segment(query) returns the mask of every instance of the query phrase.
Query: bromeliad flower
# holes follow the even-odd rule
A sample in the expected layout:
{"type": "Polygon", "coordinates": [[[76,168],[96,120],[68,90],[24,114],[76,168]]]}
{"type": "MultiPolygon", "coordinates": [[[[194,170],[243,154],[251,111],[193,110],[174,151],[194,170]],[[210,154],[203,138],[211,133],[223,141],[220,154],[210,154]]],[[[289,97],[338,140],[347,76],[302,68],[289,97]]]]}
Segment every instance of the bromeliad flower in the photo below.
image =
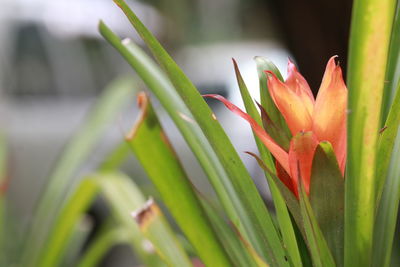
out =
{"type": "Polygon", "coordinates": [[[274,141],[268,133],[250,116],[221,96],[210,94],[204,96],[217,99],[224,103],[226,107],[249,122],[255,133],[269,150],[276,160],[277,174],[281,181],[298,197],[298,180],[300,176],[308,194],[309,192],[312,164],[316,147],[321,142],[326,141],[332,144],[342,175],[344,175],[346,156],[346,123],[347,89],[343,80],[341,68],[335,62],[334,56],[328,62],[318,94],[315,100],[307,82],[290,60],[288,64],[288,76],[285,82],[281,82],[272,72],[266,71],[269,93],[276,106],[284,118],[293,137],[290,142],[289,151],[286,151],[274,141]]]}

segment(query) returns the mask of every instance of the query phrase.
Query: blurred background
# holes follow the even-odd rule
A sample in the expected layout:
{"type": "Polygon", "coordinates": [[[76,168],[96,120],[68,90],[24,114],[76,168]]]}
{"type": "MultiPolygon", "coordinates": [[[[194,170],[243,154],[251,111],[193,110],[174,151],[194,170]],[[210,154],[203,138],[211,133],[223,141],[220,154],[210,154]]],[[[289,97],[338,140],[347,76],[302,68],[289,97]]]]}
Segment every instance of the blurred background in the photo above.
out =
{"type": "MultiPolygon", "coordinates": [[[[1,0],[0,17],[0,129],[6,136],[10,152],[9,172],[12,179],[8,193],[10,198],[10,209],[18,222],[16,234],[29,225],[31,215],[47,176],[63,147],[82,122],[90,106],[106,85],[118,76],[124,74],[135,75],[130,68],[113,48],[102,39],[97,30],[98,20],[102,19],[122,37],[129,37],[139,44],[142,43],[119,8],[110,0],[1,0]]],[[[231,62],[232,57],[237,60],[245,80],[254,98],[258,98],[258,82],[254,56],[264,56],[273,61],[285,76],[288,56],[294,60],[316,94],[327,60],[333,55],[338,55],[342,66],[346,66],[347,48],[351,7],[352,1],[302,0],[164,0],[134,1],[127,1],[143,22],[157,37],[172,55],[201,92],[222,94],[240,106],[241,102],[231,62]]],[[[211,102],[218,118],[224,126],[264,195],[268,199],[266,186],[256,163],[241,151],[256,151],[252,141],[250,129],[238,118],[229,113],[221,104],[211,102]]],[[[195,184],[204,190],[208,190],[202,172],[178,132],[161,110],[162,122],[195,184]]],[[[89,172],[91,168],[107,149],[120,141],[131,126],[137,114],[133,106],[115,121],[98,150],[82,172],[89,172]]],[[[131,254],[128,249],[118,248],[103,262],[105,266],[130,266],[131,254]]],[[[124,168],[131,175],[145,184],[144,174],[132,156],[124,168]]],[[[102,206],[93,207],[93,214],[101,213],[102,206]]]]}

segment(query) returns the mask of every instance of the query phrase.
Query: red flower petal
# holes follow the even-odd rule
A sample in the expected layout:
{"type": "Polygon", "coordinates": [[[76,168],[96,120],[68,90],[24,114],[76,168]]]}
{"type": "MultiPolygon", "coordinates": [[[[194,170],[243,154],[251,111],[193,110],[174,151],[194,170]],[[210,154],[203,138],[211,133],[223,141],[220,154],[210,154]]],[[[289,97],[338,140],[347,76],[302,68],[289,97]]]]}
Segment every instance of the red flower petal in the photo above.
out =
{"type": "Polygon", "coordinates": [[[303,76],[299,73],[295,65],[289,59],[288,66],[287,70],[288,76],[285,82],[286,85],[299,96],[306,107],[310,115],[313,113],[314,104],[315,102],[314,97],[310,88],[307,82],[303,76]]]}
{"type": "Polygon", "coordinates": [[[286,187],[290,190],[297,196],[297,185],[294,185],[293,181],[294,182],[290,176],[281,165],[277,160],[276,163],[276,173],[278,178],[284,183],[286,187]]]}
{"type": "Polygon", "coordinates": [[[311,130],[312,126],[312,119],[311,115],[308,110],[307,105],[303,101],[301,97],[299,96],[285,84],[280,81],[272,72],[267,72],[268,82],[268,88],[271,96],[275,104],[285,119],[292,134],[292,135],[296,135],[299,131],[307,131],[311,130]]]}
{"type": "Polygon", "coordinates": [[[299,177],[301,177],[307,194],[309,193],[310,181],[312,168],[312,164],[316,147],[317,147],[318,143],[317,139],[313,133],[314,132],[301,132],[293,137],[290,145],[289,156],[290,173],[294,186],[295,194],[298,198],[298,183],[299,177]]]}
{"type": "Polygon", "coordinates": [[[347,96],[347,89],[343,80],[341,68],[334,63],[334,57],[332,57],[328,63],[320,90],[318,94],[314,109],[313,120],[313,130],[319,141],[329,141],[332,145],[336,155],[340,169],[344,173],[346,158],[346,138],[347,128],[346,124],[347,96]]]}

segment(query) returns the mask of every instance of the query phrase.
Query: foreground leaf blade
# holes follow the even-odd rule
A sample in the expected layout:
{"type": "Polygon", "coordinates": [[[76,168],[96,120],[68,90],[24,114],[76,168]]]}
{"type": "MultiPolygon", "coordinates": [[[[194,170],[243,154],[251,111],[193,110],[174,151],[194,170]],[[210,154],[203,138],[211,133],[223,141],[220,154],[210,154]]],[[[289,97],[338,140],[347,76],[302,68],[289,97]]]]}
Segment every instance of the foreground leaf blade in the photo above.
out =
{"type": "Polygon", "coordinates": [[[395,19],[393,24],[391,36],[389,53],[386,73],[385,82],[385,86],[383,98],[382,115],[382,123],[386,121],[389,111],[394,101],[398,85],[400,81],[400,46],[398,45],[400,42],[400,6],[398,2],[397,5],[395,19]]]}
{"type": "Polygon", "coordinates": [[[348,155],[346,182],[345,233],[345,266],[369,266],[371,263],[373,230],[376,204],[376,169],[377,143],[379,128],[381,124],[380,120],[381,104],[384,86],[386,66],[393,18],[397,1],[393,0],[384,1],[378,0],[354,0],[353,9],[348,62],[347,85],[349,89],[348,139],[348,155]]]}
{"type": "Polygon", "coordinates": [[[306,193],[303,184],[299,182],[300,200],[300,206],[305,232],[307,239],[307,243],[311,256],[313,262],[313,266],[318,267],[332,267],[336,266],[328,246],[319,227],[306,193]]]}
{"type": "MultiPolygon", "coordinates": [[[[265,173],[272,196],[275,208],[280,231],[282,235],[282,240],[286,247],[288,255],[294,266],[302,266],[301,258],[300,256],[295,234],[287,207],[285,201],[275,183],[268,173],[266,171],[265,173]]],[[[261,118],[248,91],[247,87],[240,73],[237,63],[233,60],[236,76],[241,94],[247,113],[259,124],[261,124],[261,118]]],[[[271,155],[256,134],[254,136],[262,161],[267,165],[269,169],[274,170],[275,166],[271,155]]],[[[273,226],[273,222],[267,222],[271,225],[273,226]]]]}
{"type": "Polygon", "coordinates": [[[343,266],[344,242],[344,180],[338,165],[334,151],[330,143],[326,142],[321,142],[315,152],[313,163],[310,188],[310,201],[312,209],[315,215],[316,220],[335,259],[336,266],[343,266]]]}
{"type": "Polygon", "coordinates": [[[210,223],[207,218],[191,184],[158,120],[153,108],[146,94],[142,92],[138,96],[138,102],[142,112],[137,123],[127,138],[128,143],[147,173],[149,177],[160,193],[165,204],[186,236],[197,251],[199,256],[207,266],[230,266],[231,264],[225,252],[217,238],[210,223]]]}
{"type": "MultiPolygon", "coordinates": [[[[392,253],[392,249],[395,235],[396,225],[398,218],[398,214],[400,195],[400,166],[399,162],[400,158],[400,133],[398,130],[394,146],[391,153],[385,156],[391,155],[391,159],[388,172],[386,176],[386,182],[383,189],[382,197],[380,200],[377,212],[376,224],[374,234],[373,259],[373,267],[383,267],[390,266],[390,262],[392,253]]],[[[397,127],[399,131],[399,126],[397,126],[397,127]]],[[[394,252],[398,254],[398,251],[394,252]]]]}
{"type": "Polygon", "coordinates": [[[379,137],[378,149],[377,168],[377,182],[376,180],[377,200],[379,204],[381,196],[383,187],[386,180],[387,174],[389,167],[391,159],[390,155],[391,155],[394,147],[395,141],[399,131],[398,131],[400,123],[400,82],[398,83],[396,95],[393,103],[390,109],[387,119],[385,123],[385,127],[381,133],[379,137]]]}

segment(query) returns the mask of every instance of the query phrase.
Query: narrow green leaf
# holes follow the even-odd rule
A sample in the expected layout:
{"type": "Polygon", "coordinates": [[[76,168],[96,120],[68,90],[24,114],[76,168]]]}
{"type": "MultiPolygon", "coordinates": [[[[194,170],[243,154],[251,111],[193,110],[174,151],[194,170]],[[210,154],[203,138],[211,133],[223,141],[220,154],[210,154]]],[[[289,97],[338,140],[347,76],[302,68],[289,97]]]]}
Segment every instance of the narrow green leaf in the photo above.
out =
{"type": "MultiPolygon", "coordinates": [[[[268,173],[266,171],[265,173],[275,206],[280,231],[282,235],[282,240],[285,245],[288,255],[294,266],[302,266],[301,258],[297,244],[296,238],[288,210],[286,206],[285,201],[275,183],[268,173]]],[[[261,124],[261,118],[248,91],[247,87],[241,75],[235,60],[233,60],[236,76],[243,101],[247,112],[257,123],[261,124]]],[[[267,165],[269,169],[274,170],[275,168],[273,160],[270,154],[264,145],[257,136],[255,133],[254,136],[262,161],[267,165]]],[[[273,222],[271,221],[267,223],[273,228],[273,222]]]]}
{"type": "Polygon", "coordinates": [[[223,248],[217,238],[210,223],[207,218],[200,202],[197,197],[190,181],[187,176],[166,135],[161,126],[148,97],[143,92],[138,95],[138,102],[142,111],[139,120],[127,138],[127,141],[150,178],[160,193],[164,203],[182,230],[196,250],[199,256],[207,266],[230,266],[231,264],[223,248]],[[175,188],[171,191],[171,185],[175,188]]]}
{"type": "Polygon", "coordinates": [[[77,266],[80,267],[97,267],[103,258],[110,249],[117,245],[129,243],[130,239],[130,230],[123,227],[112,228],[99,234],[91,243],[87,249],[82,256],[77,266]]]}
{"type": "Polygon", "coordinates": [[[280,72],[274,63],[267,59],[262,57],[258,56],[254,58],[257,64],[257,68],[259,80],[260,90],[260,98],[262,107],[264,108],[272,122],[281,131],[275,131],[272,129],[266,128],[267,131],[276,142],[283,148],[287,151],[289,150],[289,145],[291,137],[291,134],[285,120],[280,112],[277,108],[269,93],[267,82],[267,79],[265,71],[271,71],[283,82],[283,78],[280,72]]]}
{"type": "Polygon", "coordinates": [[[257,264],[252,257],[248,252],[246,248],[232,228],[220,215],[215,207],[204,197],[199,193],[198,195],[204,209],[211,222],[214,229],[220,240],[223,240],[222,244],[230,257],[237,267],[257,267],[257,264]]]}
{"type": "Polygon", "coordinates": [[[399,203],[400,197],[400,137],[399,126],[397,126],[397,135],[394,146],[390,154],[386,154],[385,157],[389,158],[391,154],[390,166],[386,176],[386,181],[378,208],[377,212],[376,223],[374,234],[373,255],[373,267],[385,267],[390,265],[393,244],[398,216],[399,203]]]}
{"type": "Polygon", "coordinates": [[[397,0],[355,0],[353,5],[349,52],[347,83],[349,90],[348,143],[348,155],[345,197],[345,266],[367,266],[371,265],[372,241],[376,203],[376,165],[378,132],[380,126],[381,110],[386,68],[392,24],[397,0]]]}
{"type": "Polygon", "coordinates": [[[336,266],[328,246],[319,227],[306,193],[302,182],[299,183],[300,208],[303,220],[303,224],[307,238],[307,242],[313,263],[313,267],[332,267],[336,266]]]}
{"type": "Polygon", "coordinates": [[[300,209],[299,202],[295,196],[286,186],[276,175],[263,161],[262,159],[255,154],[251,152],[246,152],[257,160],[257,162],[262,169],[268,173],[275,183],[285,201],[288,208],[304,237],[306,237],[305,236],[300,209]]]}
{"type": "Polygon", "coordinates": [[[397,86],[400,81],[400,45],[399,47],[400,39],[400,5],[397,1],[396,13],[392,29],[391,36],[389,52],[386,74],[385,79],[385,85],[383,98],[382,111],[382,117],[381,121],[382,123],[386,121],[390,108],[392,105],[397,90],[397,86]]]}
{"type": "Polygon", "coordinates": [[[128,144],[124,141],[111,151],[111,152],[104,160],[101,164],[99,168],[99,170],[104,171],[109,171],[118,170],[118,169],[125,161],[127,157],[131,154],[131,150],[128,144]]]}
{"type": "Polygon", "coordinates": [[[48,229],[51,228],[63,202],[75,184],[72,182],[78,170],[82,165],[85,160],[91,153],[98,140],[109,124],[127,103],[133,92],[133,81],[129,78],[120,78],[109,85],[89,114],[88,119],[84,125],[78,132],[66,147],[57,164],[49,177],[49,181],[44,190],[38,203],[33,217],[33,221],[26,235],[20,257],[22,266],[37,266],[38,257],[41,250],[48,235],[48,229]]]}
{"type": "Polygon", "coordinates": [[[124,5],[125,10],[133,21],[139,25],[140,31],[144,31],[152,44],[154,43],[157,51],[161,48],[164,63],[178,69],[176,80],[181,76],[183,83],[178,82],[180,86],[178,92],[182,93],[182,99],[177,93],[173,85],[141,49],[130,42],[121,43],[118,37],[107,28],[104,23],[100,23],[100,32],[125,58],[128,62],[137,72],[160,101],[180,130],[205,171],[230,219],[241,232],[252,244],[260,254],[271,263],[279,263],[286,265],[282,244],[271,242],[278,235],[275,229],[266,228],[264,222],[269,214],[252,180],[225,133],[207,105],[180,70],[161,47],[159,43],[137,19],[128,6],[124,5]],[[192,108],[193,113],[188,108],[192,108]]]}
{"type": "Polygon", "coordinates": [[[387,178],[387,174],[391,158],[390,156],[392,153],[396,137],[398,134],[398,128],[400,124],[400,83],[399,81],[395,98],[389,112],[385,125],[386,128],[383,129],[379,137],[378,149],[377,166],[377,179],[376,183],[377,197],[377,204],[379,204],[384,184],[387,178]]]}
{"type": "Polygon", "coordinates": [[[61,264],[59,266],[63,267],[67,267],[76,265],[77,259],[80,258],[82,252],[86,244],[93,229],[93,222],[89,216],[84,216],[77,224],[71,235],[70,235],[66,250],[65,250],[61,264]]]}
{"type": "Polygon", "coordinates": [[[83,217],[87,209],[97,195],[99,189],[97,183],[92,179],[85,179],[73,194],[57,218],[54,228],[52,228],[49,235],[49,239],[41,253],[39,264],[36,266],[48,267],[57,266],[62,262],[64,253],[67,249],[68,241],[73,232],[83,217]]]}
{"type": "Polygon", "coordinates": [[[7,255],[4,255],[7,253],[5,247],[6,249],[6,192],[9,182],[9,178],[7,172],[7,146],[6,139],[2,133],[0,133],[0,249],[0,264],[7,264],[6,261],[7,255]]]}
{"type": "Polygon", "coordinates": [[[315,217],[335,260],[337,266],[343,266],[344,242],[344,180],[338,165],[335,154],[331,145],[329,142],[321,142],[318,147],[317,147],[312,165],[312,171],[310,187],[310,201],[313,212],[314,211],[315,217]]]}

